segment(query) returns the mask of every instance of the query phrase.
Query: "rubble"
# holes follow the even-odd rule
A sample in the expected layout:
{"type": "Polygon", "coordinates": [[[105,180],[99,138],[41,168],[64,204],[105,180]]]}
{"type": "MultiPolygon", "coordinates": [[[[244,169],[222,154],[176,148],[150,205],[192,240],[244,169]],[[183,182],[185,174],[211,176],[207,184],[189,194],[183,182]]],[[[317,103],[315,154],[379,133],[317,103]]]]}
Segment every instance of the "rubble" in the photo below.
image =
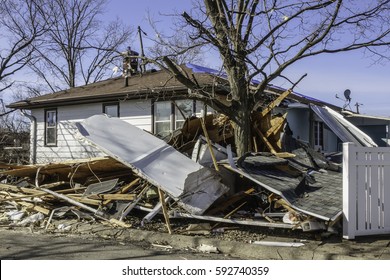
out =
{"type": "MultiPolygon", "coordinates": [[[[257,135],[253,140],[255,151],[236,158],[234,152],[233,129],[228,119],[221,115],[187,119],[182,129],[163,140],[139,129],[122,120],[101,115],[96,115],[77,124],[81,141],[87,142],[107,154],[107,157],[46,164],[22,165],[1,164],[0,207],[3,214],[0,222],[18,226],[37,225],[48,230],[64,232],[72,231],[73,223],[53,223],[57,219],[70,217],[78,222],[109,223],[112,227],[133,227],[132,212],[143,213],[138,226],[145,227],[158,217],[163,218],[165,225],[161,226],[166,232],[196,235],[222,235],[231,230],[247,226],[275,229],[298,230],[305,232],[335,232],[340,225],[342,209],[342,179],[340,166],[286,133],[286,115],[271,116],[270,111],[290,92],[286,92],[282,97],[261,112],[254,113],[254,130],[257,135]],[[181,225],[177,226],[180,219],[181,225]]],[[[201,248],[197,249],[214,252],[214,248],[201,248]]],[[[277,246],[299,246],[295,244],[282,244],[277,246]]],[[[256,240],[254,244],[268,245],[256,240]]]]}

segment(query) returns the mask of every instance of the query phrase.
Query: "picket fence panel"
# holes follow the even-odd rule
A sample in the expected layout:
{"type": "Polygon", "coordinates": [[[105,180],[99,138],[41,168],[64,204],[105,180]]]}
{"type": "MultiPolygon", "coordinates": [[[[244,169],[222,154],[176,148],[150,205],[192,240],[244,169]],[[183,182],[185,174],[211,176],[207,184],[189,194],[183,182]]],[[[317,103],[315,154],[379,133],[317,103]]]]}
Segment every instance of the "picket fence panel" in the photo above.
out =
{"type": "Polygon", "coordinates": [[[353,239],[357,236],[384,234],[390,234],[390,148],[378,147],[358,147],[352,143],[343,143],[343,237],[347,239],[353,239]]]}

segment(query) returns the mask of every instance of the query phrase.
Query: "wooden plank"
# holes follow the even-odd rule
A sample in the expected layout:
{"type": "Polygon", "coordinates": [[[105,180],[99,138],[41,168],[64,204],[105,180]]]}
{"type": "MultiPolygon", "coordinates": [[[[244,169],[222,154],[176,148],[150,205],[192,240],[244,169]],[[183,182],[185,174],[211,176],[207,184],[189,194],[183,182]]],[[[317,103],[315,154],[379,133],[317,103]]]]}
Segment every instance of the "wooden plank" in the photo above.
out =
{"type": "Polygon", "coordinates": [[[93,194],[95,195],[90,195],[86,197],[90,199],[109,200],[130,200],[128,201],[133,200],[136,198],[136,194],[93,194]]]}
{"type": "Polygon", "coordinates": [[[43,188],[40,188],[40,191],[41,190],[50,194],[51,194],[59,199],[61,199],[71,204],[79,207],[90,212],[94,213],[96,216],[105,217],[105,213],[102,212],[102,211],[95,209],[83,204],[80,202],[75,200],[70,197],[63,194],[60,194],[51,190],[43,188]]]}
{"type": "Polygon", "coordinates": [[[99,206],[101,205],[101,201],[99,200],[83,197],[80,197],[82,196],[78,194],[68,194],[67,197],[78,202],[86,204],[95,206],[99,206]]]}
{"type": "MultiPolygon", "coordinates": [[[[132,188],[139,183],[141,179],[139,178],[137,178],[128,184],[124,186],[116,193],[121,194],[127,193],[131,188],[132,188]]],[[[103,202],[103,205],[106,205],[113,201],[110,199],[108,199],[103,202]]]]}
{"type": "Polygon", "coordinates": [[[23,201],[19,201],[21,202],[15,202],[18,204],[27,207],[27,209],[31,209],[38,212],[45,214],[43,215],[48,215],[50,214],[50,210],[46,209],[46,208],[36,205],[35,204],[23,201]]]}
{"type": "Polygon", "coordinates": [[[163,214],[165,219],[166,224],[169,234],[172,234],[172,230],[171,227],[168,213],[165,201],[165,196],[163,191],[159,188],[158,187],[158,191],[161,205],[162,205],[163,214]]]}
{"type": "Polygon", "coordinates": [[[269,113],[272,109],[280,104],[292,91],[293,90],[287,90],[284,92],[273,101],[269,104],[267,106],[260,114],[261,117],[263,117],[269,113]]]}
{"type": "Polygon", "coordinates": [[[287,113],[286,113],[281,117],[277,117],[272,120],[271,121],[272,126],[267,131],[264,135],[267,139],[268,138],[272,135],[278,134],[276,133],[282,129],[287,117],[287,113]]]}
{"type": "Polygon", "coordinates": [[[205,135],[207,143],[210,153],[214,166],[215,170],[219,172],[219,168],[214,154],[213,147],[212,147],[210,139],[208,133],[205,123],[204,119],[202,117],[201,120],[200,120],[204,135],[205,135]]]}
{"type": "Polygon", "coordinates": [[[256,132],[260,138],[266,146],[271,153],[277,153],[277,152],[274,148],[273,146],[263,134],[257,126],[257,125],[255,122],[254,128],[256,132]]]}
{"type": "Polygon", "coordinates": [[[219,203],[218,206],[211,209],[207,211],[207,214],[210,215],[214,215],[218,213],[222,212],[230,206],[237,202],[238,201],[245,199],[247,199],[251,193],[252,193],[256,190],[254,188],[250,188],[247,190],[232,194],[231,196],[226,198],[223,202],[219,203]]]}

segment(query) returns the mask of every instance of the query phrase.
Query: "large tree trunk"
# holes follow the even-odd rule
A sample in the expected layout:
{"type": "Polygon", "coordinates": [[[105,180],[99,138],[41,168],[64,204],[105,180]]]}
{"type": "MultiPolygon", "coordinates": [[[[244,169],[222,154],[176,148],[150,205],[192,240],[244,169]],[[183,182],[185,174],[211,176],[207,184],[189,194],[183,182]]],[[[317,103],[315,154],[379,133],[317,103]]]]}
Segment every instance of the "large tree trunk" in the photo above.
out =
{"type": "Polygon", "coordinates": [[[234,123],[234,131],[236,151],[239,157],[240,156],[251,150],[250,144],[251,134],[251,114],[253,101],[250,98],[248,83],[246,79],[245,71],[246,69],[245,65],[239,65],[239,67],[236,66],[232,67],[226,67],[229,82],[230,86],[230,92],[232,99],[233,116],[229,116],[234,123]]]}
{"type": "Polygon", "coordinates": [[[251,109],[247,102],[246,98],[241,98],[243,99],[236,108],[236,113],[237,115],[234,122],[234,132],[236,151],[238,156],[242,156],[247,152],[251,150],[251,109]]]}

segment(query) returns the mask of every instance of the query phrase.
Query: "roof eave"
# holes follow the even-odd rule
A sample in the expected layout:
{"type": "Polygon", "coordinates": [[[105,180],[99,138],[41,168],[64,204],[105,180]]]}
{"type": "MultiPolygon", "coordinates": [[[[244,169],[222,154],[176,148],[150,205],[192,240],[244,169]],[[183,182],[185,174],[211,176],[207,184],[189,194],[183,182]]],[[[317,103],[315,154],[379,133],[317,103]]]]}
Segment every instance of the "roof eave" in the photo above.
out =
{"type": "Polygon", "coordinates": [[[102,95],[95,96],[91,95],[85,96],[63,98],[53,99],[49,99],[38,101],[21,101],[10,104],[6,106],[11,109],[33,109],[49,107],[53,107],[70,105],[83,104],[103,102],[112,101],[120,99],[127,100],[132,100],[148,98],[158,98],[165,97],[163,98],[175,97],[180,95],[184,95],[188,93],[188,88],[181,87],[179,88],[171,89],[165,88],[161,90],[141,90],[134,92],[128,92],[114,93],[102,95]]]}

